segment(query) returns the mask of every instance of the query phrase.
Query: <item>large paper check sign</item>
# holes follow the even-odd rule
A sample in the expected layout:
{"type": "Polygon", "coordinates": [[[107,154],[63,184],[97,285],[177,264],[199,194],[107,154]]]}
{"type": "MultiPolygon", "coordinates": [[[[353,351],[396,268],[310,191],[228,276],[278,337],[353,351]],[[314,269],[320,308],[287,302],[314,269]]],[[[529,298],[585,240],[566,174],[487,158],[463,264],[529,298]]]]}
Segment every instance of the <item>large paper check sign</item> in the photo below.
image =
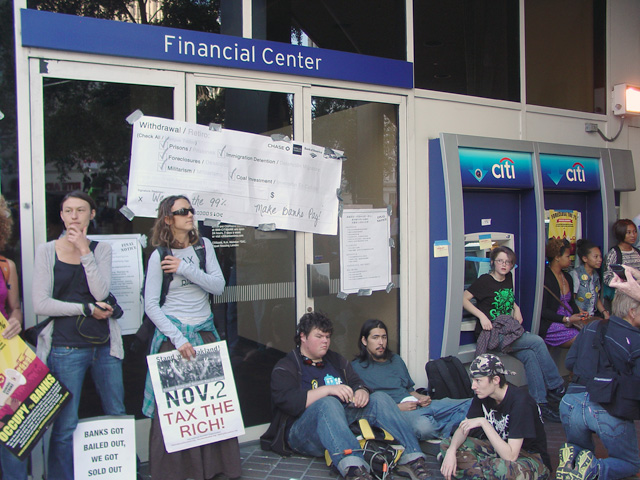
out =
{"type": "Polygon", "coordinates": [[[277,141],[265,136],[223,129],[215,131],[201,125],[154,117],[143,116],[134,123],[127,206],[136,216],[156,217],[158,204],[166,195],[183,194],[189,197],[199,220],[212,219],[227,223],[251,226],[273,224],[275,228],[336,235],[339,200],[337,194],[341,179],[341,153],[299,142],[277,141]]]}

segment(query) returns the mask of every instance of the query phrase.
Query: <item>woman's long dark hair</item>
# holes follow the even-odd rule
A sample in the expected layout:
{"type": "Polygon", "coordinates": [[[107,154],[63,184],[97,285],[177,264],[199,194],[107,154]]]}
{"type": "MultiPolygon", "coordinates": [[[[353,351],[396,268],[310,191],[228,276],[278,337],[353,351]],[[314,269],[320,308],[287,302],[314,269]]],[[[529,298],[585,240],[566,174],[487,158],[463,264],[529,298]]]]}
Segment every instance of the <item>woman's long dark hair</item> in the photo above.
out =
{"type": "MultiPolygon", "coordinates": [[[[176,201],[180,199],[185,199],[191,207],[190,199],[183,195],[173,195],[163,199],[158,206],[158,215],[152,228],[151,237],[151,242],[154,247],[162,246],[165,247],[174,247],[181,248],[185,245],[176,245],[171,226],[165,222],[165,218],[171,216],[171,210],[176,201]]],[[[194,221],[194,228],[189,233],[189,245],[194,245],[201,241],[197,227],[197,222],[194,221]]]]}
{"type": "MultiPolygon", "coordinates": [[[[361,362],[369,362],[371,358],[366,346],[361,342],[362,338],[368,339],[368,337],[371,331],[376,328],[382,328],[388,336],[388,330],[386,325],[381,320],[373,319],[369,319],[362,326],[358,340],[359,353],[355,357],[355,359],[361,362]]],[[[385,360],[389,359],[392,355],[393,352],[387,346],[383,358],[385,360]]]]}

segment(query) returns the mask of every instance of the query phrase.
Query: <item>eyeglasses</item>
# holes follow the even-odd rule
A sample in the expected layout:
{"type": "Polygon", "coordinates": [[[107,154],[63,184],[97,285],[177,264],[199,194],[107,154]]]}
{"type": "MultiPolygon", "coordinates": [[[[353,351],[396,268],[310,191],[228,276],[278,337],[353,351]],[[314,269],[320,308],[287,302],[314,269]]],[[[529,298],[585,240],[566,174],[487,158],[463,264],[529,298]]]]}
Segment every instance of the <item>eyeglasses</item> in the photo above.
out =
{"type": "Polygon", "coordinates": [[[311,359],[305,356],[303,358],[303,364],[309,366],[313,366],[319,368],[324,368],[326,364],[322,361],[315,362],[311,359]]]}
{"type": "Polygon", "coordinates": [[[502,265],[506,265],[510,266],[514,264],[513,263],[511,260],[497,259],[496,258],[495,263],[502,265]]]}
{"type": "Polygon", "coordinates": [[[195,215],[195,209],[191,207],[192,208],[182,208],[171,212],[172,217],[173,216],[188,216],[190,212],[191,214],[195,215]]]}

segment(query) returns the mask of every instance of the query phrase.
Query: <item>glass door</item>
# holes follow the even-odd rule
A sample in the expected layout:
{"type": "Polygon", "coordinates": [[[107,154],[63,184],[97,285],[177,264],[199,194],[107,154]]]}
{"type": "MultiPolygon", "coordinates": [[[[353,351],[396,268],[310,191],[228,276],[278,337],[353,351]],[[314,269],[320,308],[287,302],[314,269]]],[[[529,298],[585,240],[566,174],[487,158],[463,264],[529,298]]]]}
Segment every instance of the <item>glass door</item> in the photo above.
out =
{"type": "MultiPolygon", "coordinates": [[[[263,231],[257,228],[224,224],[218,227],[205,227],[203,233],[212,240],[227,282],[224,294],[215,299],[214,316],[218,331],[227,340],[245,427],[260,425],[271,422],[270,375],[275,363],[292,349],[298,309],[296,302],[296,281],[301,269],[296,268],[296,240],[303,235],[289,230],[263,231]]],[[[222,79],[195,75],[189,77],[187,85],[188,104],[188,120],[205,125],[212,123],[220,124],[223,128],[268,136],[283,135],[293,139],[301,129],[301,87],[296,86],[222,79]]]]}
{"type": "MultiPolygon", "coordinates": [[[[131,126],[125,120],[137,108],[148,115],[184,120],[185,107],[184,76],[176,73],[32,58],[30,66],[31,100],[31,162],[23,160],[29,156],[21,152],[20,174],[22,203],[33,205],[31,216],[22,215],[22,239],[24,278],[24,308],[27,327],[34,323],[31,300],[32,261],[36,245],[58,238],[63,228],[59,213],[59,204],[65,194],[74,190],[83,190],[95,199],[99,209],[88,233],[101,234],[149,233],[153,219],[136,218],[129,222],[118,210],[126,203],[131,145],[131,126]]],[[[142,419],[141,409],[146,369],[145,352],[133,353],[130,348],[134,335],[123,336],[126,354],[124,362],[125,402],[127,413],[142,419]]],[[[101,403],[89,374],[85,380],[79,412],[81,418],[102,415],[101,403]]],[[[40,450],[36,450],[32,456],[34,479],[42,472],[43,462],[40,450]]]]}
{"type": "Polygon", "coordinates": [[[351,359],[358,352],[359,335],[362,324],[369,318],[381,319],[387,325],[389,334],[389,347],[397,352],[399,347],[400,281],[399,177],[398,172],[401,154],[401,133],[406,130],[401,127],[405,105],[402,97],[325,89],[314,89],[309,96],[310,118],[310,141],[315,144],[343,151],[346,157],[342,171],[341,197],[344,209],[391,209],[391,245],[392,284],[387,290],[375,291],[369,296],[348,295],[345,300],[336,296],[340,291],[340,236],[313,235],[313,254],[309,261],[315,264],[329,264],[330,277],[329,294],[307,298],[311,307],[326,314],[333,320],[334,326],[331,348],[351,359]]]}

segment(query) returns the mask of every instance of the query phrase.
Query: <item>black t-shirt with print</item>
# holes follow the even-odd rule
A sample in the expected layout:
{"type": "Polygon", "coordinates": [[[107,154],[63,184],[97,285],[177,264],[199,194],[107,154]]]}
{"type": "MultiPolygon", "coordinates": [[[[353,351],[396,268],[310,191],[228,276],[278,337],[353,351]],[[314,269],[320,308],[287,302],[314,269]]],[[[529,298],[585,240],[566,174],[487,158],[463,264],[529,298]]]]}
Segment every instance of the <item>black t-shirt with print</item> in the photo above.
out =
{"type": "MultiPolygon", "coordinates": [[[[477,279],[467,290],[471,293],[476,301],[476,307],[481,311],[492,321],[500,315],[511,315],[513,310],[515,300],[513,286],[513,277],[510,271],[502,282],[497,281],[494,277],[489,274],[484,274],[477,279]]],[[[482,331],[481,321],[477,320],[475,331],[476,339],[482,331]]]]}
{"type": "Polygon", "coordinates": [[[306,390],[310,390],[327,385],[337,385],[345,383],[341,376],[339,371],[335,368],[329,362],[325,362],[324,367],[320,368],[313,365],[302,365],[301,387],[306,390]]]}
{"type": "Polygon", "coordinates": [[[503,440],[507,442],[510,438],[517,439],[523,438],[522,450],[532,453],[539,453],[545,465],[551,470],[550,458],[547,452],[547,440],[539,409],[535,401],[526,390],[509,384],[503,401],[499,404],[490,396],[482,400],[474,396],[466,418],[475,418],[482,417],[486,418],[503,440]]]}

